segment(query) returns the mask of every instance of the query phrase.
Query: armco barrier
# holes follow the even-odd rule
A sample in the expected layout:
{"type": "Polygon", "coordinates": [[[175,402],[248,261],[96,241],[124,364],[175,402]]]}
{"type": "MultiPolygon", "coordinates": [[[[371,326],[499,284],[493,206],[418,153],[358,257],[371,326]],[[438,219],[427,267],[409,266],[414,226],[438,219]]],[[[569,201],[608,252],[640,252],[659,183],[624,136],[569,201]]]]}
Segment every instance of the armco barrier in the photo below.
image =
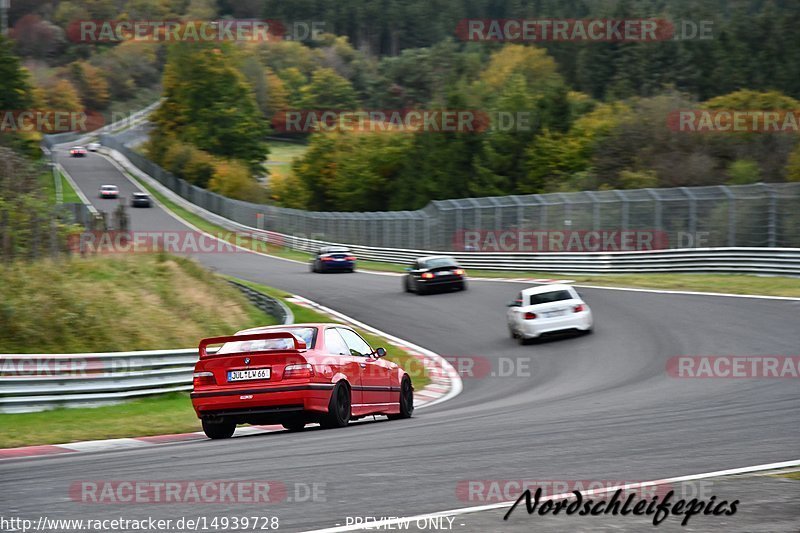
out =
{"type": "MultiPolygon", "coordinates": [[[[96,406],[148,395],[190,390],[193,370],[198,357],[197,348],[186,349],[106,353],[62,354],[0,354],[0,413],[30,412],[62,407],[96,406]]],[[[293,322],[294,318],[290,310],[280,301],[235,282],[231,282],[244,293],[253,304],[285,324],[293,322]]]]}
{"type": "Polygon", "coordinates": [[[274,317],[280,322],[284,324],[289,324],[294,322],[294,317],[292,312],[282,301],[270,297],[245,285],[229,279],[230,283],[244,293],[251,303],[265,313],[274,317]]]}

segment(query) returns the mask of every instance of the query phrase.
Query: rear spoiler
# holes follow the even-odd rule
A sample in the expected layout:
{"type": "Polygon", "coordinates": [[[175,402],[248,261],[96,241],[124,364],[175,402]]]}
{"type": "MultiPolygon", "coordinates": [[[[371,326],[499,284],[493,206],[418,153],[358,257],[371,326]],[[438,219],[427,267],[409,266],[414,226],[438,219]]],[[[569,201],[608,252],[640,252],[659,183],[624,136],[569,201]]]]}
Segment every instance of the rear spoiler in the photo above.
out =
{"type": "Polygon", "coordinates": [[[252,334],[215,337],[207,338],[200,341],[199,348],[199,355],[200,359],[204,358],[208,356],[207,347],[211,345],[222,344],[230,342],[250,341],[272,339],[279,339],[283,338],[293,340],[294,344],[294,350],[302,350],[307,348],[305,342],[291,333],[285,332],[267,332],[252,334]]]}

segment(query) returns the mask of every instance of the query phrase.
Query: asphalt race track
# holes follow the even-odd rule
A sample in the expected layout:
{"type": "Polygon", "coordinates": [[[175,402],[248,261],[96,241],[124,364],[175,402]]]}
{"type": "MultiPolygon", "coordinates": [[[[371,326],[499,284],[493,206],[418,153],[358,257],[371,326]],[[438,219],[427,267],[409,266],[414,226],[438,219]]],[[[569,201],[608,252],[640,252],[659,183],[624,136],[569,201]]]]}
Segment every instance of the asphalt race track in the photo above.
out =
{"type": "MultiPolygon", "coordinates": [[[[521,347],[507,335],[504,305],[523,284],[472,281],[468,292],[420,297],[402,292],[400,277],[364,273],[315,275],[304,265],[248,253],[196,254],[196,259],[216,270],[297,293],[444,355],[486,358],[495,374],[500,370],[500,359],[510,360],[523,375],[508,377],[491,374],[464,379],[464,392],[448,402],[418,412],[412,420],[369,422],[333,431],[311,430],[299,434],[279,433],[221,441],[202,441],[130,450],[3,462],[0,466],[0,498],[8,514],[68,518],[176,518],[184,516],[279,516],[282,531],[298,531],[343,525],[347,517],[406,516],[483,504],[456,496],[460,480],[650,480],[797,459],[800,440],[798,380],[788,379],[675,379],[665,373],[666,362],[672,355],[759,354],[797,355],[800,344],[800,301],[790,301],[584,289],[579,290],[595,312],[596,332],[592,335],[563,338],[521,347]],[[88,505],[71,501],[68,490],[74,480],[125,480],[254,479],[318,485],[325,493],[312,502],[284,501],[270,506],[236,505],[88,505]]],[[[62,149],[58,158],[97,207],[110,212],[116,201],[96,198],[100,184],[116,184],[127,199],[136,187],[100,155],[69,159],[62,149]]],[[[187,228],[156,205],[151,209],[130,209],[132,231],[179,230],[187,228]]],[[[532,530],[535,523],[521,512],[509,523],[503,523],[496,512],[476,530],[532,530]]],[[[691,525],[705,531],[723,528],[715,517],[694,517],[691,525]]],[[[630,519],[624,525],[637,532],[652,527],[647,519],[630,519]]],[[[469,531],[469,518],[457,519],[455,530],[469,531]]]]}

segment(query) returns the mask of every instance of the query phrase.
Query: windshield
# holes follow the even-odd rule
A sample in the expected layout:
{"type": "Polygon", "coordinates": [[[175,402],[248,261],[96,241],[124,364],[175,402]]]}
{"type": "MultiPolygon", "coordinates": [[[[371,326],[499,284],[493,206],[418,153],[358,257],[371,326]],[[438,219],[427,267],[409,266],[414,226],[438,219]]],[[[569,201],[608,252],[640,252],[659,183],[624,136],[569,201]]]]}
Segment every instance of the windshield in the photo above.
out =
{"type": "MultiPolygon", "coordinates": [[[[290,350],[294,349],[294,344],[292,340],[287,338],[277,338],[252,341],[238,341],[225,343],[216,354],[224,354],[271,350],[290,350]]],[[[288,332],[303,340],[308,348],[312,348],[316,330],[316,328],[283,328],[281,329],[272,329],[265,331],[270,333],[279,332],[288,332]]]]}
{"type": "Polygon", "coordinates": [[[530,295],[530,305],[535,305],[573,299],[572,296],[567,290],[557,290],[559,291],[554,291],[530,295]]]}

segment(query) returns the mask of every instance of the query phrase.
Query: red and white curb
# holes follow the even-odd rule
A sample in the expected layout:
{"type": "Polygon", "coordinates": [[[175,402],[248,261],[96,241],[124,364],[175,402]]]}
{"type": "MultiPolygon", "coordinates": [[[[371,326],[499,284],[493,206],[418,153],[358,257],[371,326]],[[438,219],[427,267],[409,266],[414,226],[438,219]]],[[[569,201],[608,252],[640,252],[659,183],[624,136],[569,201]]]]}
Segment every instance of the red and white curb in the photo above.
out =
{"type": "MultiPolygon", "coordinates": [[[[350,317],[297,295],[292,295],[287,301],[309,308],[339,321],[344,322],[385,338],[392,345],[398,347],[416,359],[425,370],[431,381],[426,387],[419,391],[415,391],[415,408],[427,407],[447,400],[459,394],[463,387],[461,379],[454,367],[441,356],[431,351],[362,323],[350,317]]],[[[64,444],[42,445],[0,449],[0,461],[10,459],[115,450],[134,449],[164,444],[208,439],[201,430],[200,432],[165,435],[85,441],[64,444]]],[[[280,424],[267,426],[247,426],[237,427],[233,438],[276,432],[285,430],[280,424]]]]}
{"type": "Polygon", "coordinates": [[[303,306],[342,322],[346,323],[387,339],[390,344],[403,350],[409,355],[414,358],[425,371],[431,382],[421,390],[414,391],[414,402],[415,408],[428,407],[455,397],[463,388],[462,380],[453,366],[443,357],[431,351],[360,322],[348,316],[297,295],[293,295],[286,300],[298,305],[303,306]]]}

